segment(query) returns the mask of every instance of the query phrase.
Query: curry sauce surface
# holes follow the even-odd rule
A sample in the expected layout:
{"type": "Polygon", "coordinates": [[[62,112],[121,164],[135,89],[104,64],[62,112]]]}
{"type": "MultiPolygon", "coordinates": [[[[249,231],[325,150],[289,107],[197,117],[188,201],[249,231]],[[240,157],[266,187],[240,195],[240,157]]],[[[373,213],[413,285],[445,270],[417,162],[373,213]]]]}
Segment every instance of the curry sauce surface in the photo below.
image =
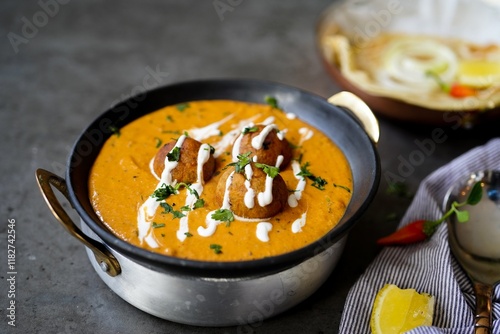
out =
{"type": "MultiPolygon", "coordinates": [[[[137,119],[121,129],[107,140],[93,166],[89,181],[90,198],[95,211],[107,227],[120,238],[134,245],[163,254],[187,259],[213,261],[235,261],[256,259],[285,253],[305,246],[320,238],[335,226],[342,217],[351,197],[352,179],[350,168],[341,150],[324,134],[295,117],[269,105],[220,100],[212,101],[197,101],[166,107],[137,119]],[[221,223],[212,236],[204,237],[196,233],[199,226],[205,227],[207,214],[219,208],[215,198],[217,183],[226,166],[232,162],[231,150],[234,140],[249,123],[257,124],[271,120],[278,126],[292,146],[294,163],[303,167],[308,163],[308,170],[315,176],[319,176],[328,181],[323,190],[312,186],[313,181],[308,179],[297,206],[292,208],[288,204],[281,213],[264,221],[273,224],[268,234],[269,241],[263,243],[256,235],[256,227],[259,222],[235,220],[229,224],[221,223]],[[205,206],[189,211],[182,212],[187,215],[188,227],[187,237],[182,241],[176,236],[180,220],[158,208],[152,220],[155,227],[151,231],[159,247],[154,248],[138,238],[138,209],[153,193],[159,182],[151,171],[150,164],[156,153],[163,144],[176,139],[183,134],[204,137],[200,141],[216,147],[216,173],[206,184],[200,196],[205,206]],[[296,233],[292,232],[293,224],[301,230],[296,233]]],[[[296,188],[298,179],[290,164],[280,172],[291,195],[296,188]]],[[[184,206],[188,190],[180,187],[178,194],[170,196],[166,201],[177,211],[184,206]]]]}

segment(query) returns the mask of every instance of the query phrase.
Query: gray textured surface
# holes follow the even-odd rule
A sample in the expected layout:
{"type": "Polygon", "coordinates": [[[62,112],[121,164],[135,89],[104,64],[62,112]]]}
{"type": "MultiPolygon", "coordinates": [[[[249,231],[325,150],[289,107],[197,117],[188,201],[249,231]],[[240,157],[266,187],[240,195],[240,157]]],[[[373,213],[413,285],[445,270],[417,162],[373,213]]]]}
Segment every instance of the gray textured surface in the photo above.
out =
{"type": "MultiPolygon", "coordinates": [[[[413,141],[429,139],[434,127],[408,126],[380,119],[382,136],[379,147],[383,171],[382,183],[374,203],[350,234],[344,255],[329,280],[308,300],[284,314],[253,326],[205,329],[181,325],[158,319],[136,309],[120,299],[94,273],[81,246],[61,228],[50,213],[36,187],[34,172],[36,168],[45,168],[63,176],[66,157],[76,137],[87,124],[111,105],[141,88],[149,68],[165,73],[158,77],[158,84],[167,84],[191,79],[228,77],[268,79],[299,87],[326,97],[339,90],[322,68],[314,43],[314,28],[318,15],[331,1],[232,1],[239,4],[225,14],[222,22],[211,1],[72,1],[59,5],[58,12],[43,21],[42,8],[37,1],[5,1],[0,2],[0,29],[1,37],[0,60],[0,178],[1,190],[0,213],[0,333],[234,333],[255,331],[261,333],[336,333],[345,298],[350,287],[378,252],[375,240],[393,229],[398,221],[386,219],[392,213],[402,216],[410,200],[387,195],[385,176],[389,172],[397,173],[401,157],[406,158],[418,148],[413,141]],[[7,219],[16,219],[16,328],[7,325],[7,219]],[[15,49],[7,37],[10,32],[28,37],[15,49]],[[36,31],[23,31],[24,20],[41,20],[36,31]]],[[[454,157],[498,134],[498,125],[476,131],[446,130],[447,141],[437,145],[434,152],[404,180],[414,192],[422,178],[454,157]]]]}

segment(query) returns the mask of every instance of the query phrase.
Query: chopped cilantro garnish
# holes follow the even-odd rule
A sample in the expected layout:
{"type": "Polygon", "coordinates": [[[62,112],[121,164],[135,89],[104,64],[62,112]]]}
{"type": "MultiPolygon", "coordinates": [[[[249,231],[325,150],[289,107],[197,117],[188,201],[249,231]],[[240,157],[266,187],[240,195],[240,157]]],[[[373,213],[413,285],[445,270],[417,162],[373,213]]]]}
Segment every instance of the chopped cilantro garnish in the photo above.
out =
{"type": "Polygon", "coordinates": [[[280,171],[279,167],[272,166],[256,162],[255,165],[258,168],[262,169],[266,174],[272,178],[273,178],[279,174],[280,172],[280,171]]]}
{"type": "Polygon", "coordinates": [[[166,224],[162,223],[159,224],[155,222],[152,223],[152,228],[156,228],[154,229],[164,227],[165,225],[166,224]]]}
{"type": "Polygon", "coordinates": [[[173,218],[180,218],[185,217],[185,213],[184,215],[181,211],[173,211],[172,214],[173,214],[173,218]]]}
{"type": "Polygon", "coordinates": [[[351,193],[351,189],[345,186],[336,184],[333,184],[334,187],[338,187],[343,189],[347,191],[349,193],[351,193]]]}
{"type": "Polygon", "coordinates": [[[181,103],[176,105],[177,110],[181,112],[185,111],[185,109],[189,108],[189,103],[181,103]]]}
{"type": "Polygon", "coordinates": [[[326,189],[324,187],[328,182],[324,179],[320,177],[316,177],[313,179],[314,181],[311,185],[321,190],[322,190],[326,189]]]}
{"type": "Polygon", "coordinates": [[[199,198],[194,204],[194,207],[192,208],[196,209],[199,208],[204,207],[205,203],[203,199],[199,198]]]}
{"type": "Polygon", "coordinates": [[[221,254],[222,252],[222,246],[218,244],[210,244],[209,248],[213,250],[215,254],[221,254]]]}
{"type": "Polygon", "coordinates": [[[176,146],[167,154],[168,161],[175,161],[175,162],[179,161],[180,155],[180,148],[176,146]]]}
{"type": "Polygon", "coordinates": [[[164,210],[163,214],[165,214],[173,212],[173,207],[169,204],[165,202],[161,202],[163,203],[160,203],[160,205],[164,210]]]}
{"type": "Polygon", "coordinates": [[[301,171],[295,175],[300,176],[301,176],[305,178],[308,178],[313,181],[312,186],[313,186],[321,190],[322,190],[326,189],[324,187],[328,182],[324,179],[322,177],[318,177],[314,175],[310,172],[308,168],[310,164],[308,163],[310,162],[306,162],[305,164],[301,166],[300,170],[301,171]]]}
{"type": "Polygon", "coordinates": [[[160,138],[156,137],[155,136],[156,143],[155,147],[158,148],[162,145],[162,140],[160,138]]]}
{"type": "Polygon", "coordinates": [[[177,189],[170,185],[163,183],[159,188],[155,190],[151,196],[151,197],[156,198],[157,202],[165,199],[169,197],[169,196],[177,193],[177,189]]]}
{"type": "Polygon", "coordinates": [[[179,209],[182,211],[189,211],[192,209],[188,206],[190,205],[187,205],[183,206],[179,209]]]}
{"type": "Polygon", "coordinates": [[[276,98],[272,96],[266,96],[265,98],[265,102],[269,105],[274,108],[279,109],[278,102],[276,98]]]}
{"type": "Polygon", "coordinates": [[[244,154],[240,154],[237,156],[238,160],[237,162],[234,162],[227,165],[226,168],[229,166],[234,166],[237,173],[243,173],[246,166],[247,165],[251,162],[251,160],[250,156],[252,152],[248,152],[244,154]]]}
{"type": "Polygon", "coordinates": [[[243,136],[244,135],[248,133],[252,133],[257,132],[259,128],[256,126],[252,126],[254,127],[245,127],[242,132],[243,136]]]}
{"type": "Polygon", "coordinates": [[[120,137],[121,133],[119,128],[115,126],[109,126],[109,130],[115,135],[118,137],[120,137]]]}
{"type": "Polygon", "coordinates": [[[172,122],[173,124],[174,121],[172,117],[173,116],[167,115],[166,117],[167,121],[172,122]]]}
{"type": "Polygon", "coordinates": [[[191,237],[194,235],[189,232],[185,232],[184,235],[186,235],[187,237],[191,237]]]}
{"type": "Polygon", "coordinates": [[[217,209],[211,216],[211,218],[215,220],[222,221],[227,223],[226,226],[229,226],[232,221],[234,221],[234,216],[232,211],[227,209],[217,209]]]}

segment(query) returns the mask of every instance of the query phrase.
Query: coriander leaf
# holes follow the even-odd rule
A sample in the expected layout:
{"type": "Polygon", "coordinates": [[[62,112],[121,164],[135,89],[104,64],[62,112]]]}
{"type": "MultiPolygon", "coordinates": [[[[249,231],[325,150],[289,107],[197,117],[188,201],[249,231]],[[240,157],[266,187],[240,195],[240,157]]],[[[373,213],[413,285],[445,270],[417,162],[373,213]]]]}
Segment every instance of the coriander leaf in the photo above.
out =
{"type": "Polygon", "coordinates": [[[168,161],[175,161],[175,162],[179,161],[180,155],[180,148],[176,146],[168,153],[167,154],[168,161]]]}
{"type": "Polygon", "coordinates": [[[238,160],[237,162],[233,162],[229,164],[224,168],[226,168],[230,166],[234,166],[237,173],[244,173],[244,169],[251,161],[251,160],[250,156],[252,152],[248,152],[244,154],[240,154],[237,156],[238,160]]]}
{"type": "Polygon", "coordinates": [[[317,188],[321,190],[322,190],[326,189],[324,187],[328,182],[324,179],[320,177],[314,177],[313,181],[312,186],[317,188]]]}
{"type": "Polygon", "coordinates": [[[176,189],[170,185],[166,185],[164,182],[160,187],[161,188],[156,189],[151,196],[151,197],[156,198],[157,201],[160,201],[165,199],[169,197],[169,196],[177,193],[176,189]]]}
{"type": "Polygon", "coordinates": [[[252,126],[254,127],[245,127],[242,132],[243,136],[244,135],[248,133],[252,133],[257,132],[259,128],[256,126],[252,126]]]}
{"type": "Polygon", "coordinates": [[[296,174],[297,176],[308,177],[312,176],[312,174],[308,169],[308,168],[310,164],[311,163],[307,162],[305,164],[301,166],[300,171],[300,172],[296,174]]]}
{"type": "Polygon", "coordinates": [[[181,103],[176,105],[177,110],[181,112],[185,111],[185,109],[189,108],[189,103],[181,103]]]}
{"type": "Polygon", "coordinates": [[[279,109],[278,102],[276,98],[272,96],[266,96],[265,98],[265,102],[269,105],[274,108],[279,109]]]}
{"type": "Polygon", "coordinates": [[[166,224],[162,223],[159,224],[155,222],[152,223],[152,228],[156,228],[154,229],[164,227],[165,225],[166,224]]]}
{"type": "Polygon", "coordinates": [[[189,232],[185,232],[184,235],[186,235],[187,237],[191,237],[194,235],[189,232]]]}
{"type": "Polygon", "coordinates": [[[121,133],[119,128],[115,126],[109,126],[109,130],[115,135],[118,137],[120,137],[121,133]]]}
{"type": "Polygon", "coordinates": [[[343,189],[347,191],[349,193],[351,193],[351,189],[345,186],[336,184],[333,184],[334,187],[338,187],[343,189]]]}
{"type": "Polygon", "coordinates": [[[465,210],[463,211],[455,210],[456,217],[458,221],[458,222],[463,223],[468,221],[469,219],[469,212],[465,210]]]}
{"type": "Polygon", "coordinates": [[[189,185],[185,186],[187,187],[188,191],[198,199],[200,198],[198,192],[194,189],[192,189],[189,185]]]}
{"type": "Polygon", "coordinates": [[[258,163],[256,161],[255,166],[258,168],[262,169],[269,177],[273,178],[279,174],[280,172],[280,171],[279,167],[271,166],[266,164],[258,163]]]}
{"type": "Polygon", "coordinates": [[[480,201],[482,197],[482,192],[483,194],[481,182],[476,182],[478,183],[475,183],[469,195],[467,200],[467,204],[471,205],[475,205],[480,202],[480,201]]]}
{"type": "Polygon", "coordinates": [[[160,138],[156,137],[155,136],[156,143],[155,147],[158,148],[162,145],[162,140],[160,138]]]}
{"type": "Polygon", "coordinates": [[[191,207],[190,209],[189,205],[184,205],[186,206],[183,206],[179,209],[182,211],[191,211],[191,207]]]}
{"type": "Polygon", "coordinates": [[[232,211],[227,209],[219,209],[215,211],[211,216],[212,219],[220,221],[227,222],[226,226],[230,226],[229,225],[233,220],[234,222],[234,216],[232,211]]]}
{"type": "Polygon", "coordinates": [[[164,209],[164,213],[163,211],[162,214],[171,213],[173,211],[173,207],[169,204],[165,202],[161,202],[163,203],[160,203],[160,206],[164,209]]]}
{"type": "Polygon", "coordinates": [[[210,244],[209,248],[213,250],[215,254],[221,254],[222,252],[222,246],[217,244],[210,244]]]}
{"type": "Polygon", "coordinates": [[[313,181],[312,186],[315,187],[320,190],[324,190],[325,188],[324,186],[328,183],[326,180],[321,177],[316,176],[311,173],[308,168],[310,164],[308,163],[310,162],[306,162],[305,164],[301,166],[301,168],[300,172],[295,175],[300,176],[304,178],[308,178],[313,181]]]}
{"type": "Polygon", "coordinates": [[[185,217],[185,213],[184,215],[181,211],[173,211],[172,214],[173,214],[173,218],[180,218],[185,217]]]}
{"type": "Polygon", "coordinates": [[[194,209],[195,209],[199,208],[204,207],[205,203],[203,199],[199,198],[194,204],[194,209]]]}
{"type": "Polygon", "coordinates": [[[210,152],[210,154],[214,154],[215,153],[215,149],[212,145],[208,144],[209,148],[209,149],[204,148],[206,149],[204,150],[209,150],[210,152]]]}
{"type": "Polygon", "coordinates": [[[173,116],[167,115],[166,117],[167,121],[172,122],[173,124],[174,121],[172,117],[173,116]]]}

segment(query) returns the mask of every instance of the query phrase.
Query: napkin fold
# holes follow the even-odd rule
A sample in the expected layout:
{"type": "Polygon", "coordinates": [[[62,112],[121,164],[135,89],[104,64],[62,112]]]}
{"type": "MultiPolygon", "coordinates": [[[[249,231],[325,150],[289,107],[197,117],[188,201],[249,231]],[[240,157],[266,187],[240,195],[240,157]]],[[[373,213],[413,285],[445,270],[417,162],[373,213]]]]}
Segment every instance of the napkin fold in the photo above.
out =
{"type": "MultiPolygon", "coordinates": [[[[441,224],[435,234],[427,241],[412,245],[393,247],[385,247],[377,256],[349,291],[340,323],[339,333],[352,334],[371,333],[369,325],[372,307],[377,292],[387,283],[394,284],[401,288],[411,288],[434,295],[435,301],[433,327],[422,326],[406,333],[415,334],[469,334],[473,333],[475,302],[472,284],[449,250],[446,224],[441,224]]],[[[484,145],[471,150],[435,171],[422,181],[412,202],[400,223],[399,228],[418,219],[436,220],[443,215],[442,206],[447,190],[457,181],[474,172],[489,169],[500,169],[500,138],[494,138],[484,145]]],[[[500,334],[500,285],[496,285],[493,299],[493,333],[500,334]]]]}

